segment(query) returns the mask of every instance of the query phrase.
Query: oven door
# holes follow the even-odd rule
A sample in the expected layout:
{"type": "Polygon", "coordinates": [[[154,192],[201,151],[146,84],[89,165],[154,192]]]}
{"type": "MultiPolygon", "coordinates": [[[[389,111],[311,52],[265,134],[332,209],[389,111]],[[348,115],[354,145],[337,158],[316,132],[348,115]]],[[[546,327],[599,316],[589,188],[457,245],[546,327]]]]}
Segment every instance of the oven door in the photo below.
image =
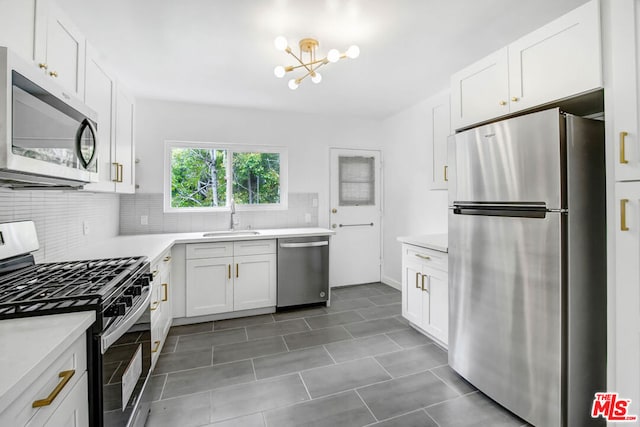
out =
{"type": "Polygon", "coordinates": [[[149,309],[150,293],[147,289],[139,299],[135,309],[130,311],[131,315],[111,325],[108,330],[103,333],[101,341],[102,351],[102,417],[104,426],[143,426],[150,408],[149,385],[151,358],[150,313],[149,309]]]}

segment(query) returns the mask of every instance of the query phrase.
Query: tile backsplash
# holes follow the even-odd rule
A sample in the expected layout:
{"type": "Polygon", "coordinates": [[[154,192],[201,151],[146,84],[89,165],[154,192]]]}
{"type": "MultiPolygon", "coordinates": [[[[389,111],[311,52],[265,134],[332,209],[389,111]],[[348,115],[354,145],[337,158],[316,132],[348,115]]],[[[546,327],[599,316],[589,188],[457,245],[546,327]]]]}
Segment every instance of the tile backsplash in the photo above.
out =
{"type": "MultiPolygon", "coordinates": [[[[211,213],[163,213],[163,194],[142,194],[121,195],[120,204],[120,234],[139,234],[225,230],[229,228],[230,216],[229,212],[211,213]],[[141,220],[143,216],[147,216],[147,224],[143,225],[141,220]]],[[[241,229],[260,229],[294,227],[313,227],[318,226],[318,193],[288,193],[288,209],[250,212],[237,212],[236,217],[241,222],[235,227],[241,229]],[[310,222],[304,221],[307,213],[310,217],[310,222]]]]}
{"type": "Polygon", "coordinates": [[[7,222],[25,220],[34,220],[40,245],[40,249],[34,254],[37,262],[50,262],[67,258],[68,254],[81,250],[83,246],[117,235],[119,230],[119,194],[110,194],[92,193],[77,191],[43,190],[13,190],[0,188],[0,222],[7,222]],[[88,233],[84,234],[84,223],[88,226],[88,233]]]}

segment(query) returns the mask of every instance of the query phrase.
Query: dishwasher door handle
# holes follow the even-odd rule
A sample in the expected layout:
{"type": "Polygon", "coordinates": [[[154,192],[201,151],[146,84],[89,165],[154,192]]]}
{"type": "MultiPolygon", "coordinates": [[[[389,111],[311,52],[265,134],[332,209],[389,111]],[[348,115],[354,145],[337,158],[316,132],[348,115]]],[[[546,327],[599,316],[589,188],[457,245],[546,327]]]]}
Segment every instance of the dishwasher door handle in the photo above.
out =
{"type": "Polygon", "coordinates": [[[327,241],[316,241],[312,242],[292,243],[280,243],[280,247],[283,248],[294,248],[315,247],[328,246],[329,242],[327,241]]]}

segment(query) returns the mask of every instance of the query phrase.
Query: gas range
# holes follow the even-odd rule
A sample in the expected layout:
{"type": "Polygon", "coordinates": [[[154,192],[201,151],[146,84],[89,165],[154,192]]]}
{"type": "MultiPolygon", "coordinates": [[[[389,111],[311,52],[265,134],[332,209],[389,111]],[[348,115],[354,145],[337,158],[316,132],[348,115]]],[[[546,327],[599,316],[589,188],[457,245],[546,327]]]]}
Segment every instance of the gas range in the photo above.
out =
{"type": "Polygon", "coordinates": [[[87,347],[89,424],[96,427],[109,426],[144,426],[150,406],[149,387],[151,364],[150,307],[152,277],[148,259],[143,256],[36,264],[32,253],[39,248],[34,222],[29,221],[11,223],[0,223],[0,319],[48,315],[91,310],[96,312],[96,320],[87,333],[87,347]]]}
{"type": "Polygon", "coordinates": [[[94,260],[34,264],[0,276],[0,319],[91,310],[97,310],[98,328],[105,330],[121,316],[125,316],[135,305],[136,300],[142,295],[143,286],[138,279],[149,273],[149,263],[145,256],[94,260]]]}

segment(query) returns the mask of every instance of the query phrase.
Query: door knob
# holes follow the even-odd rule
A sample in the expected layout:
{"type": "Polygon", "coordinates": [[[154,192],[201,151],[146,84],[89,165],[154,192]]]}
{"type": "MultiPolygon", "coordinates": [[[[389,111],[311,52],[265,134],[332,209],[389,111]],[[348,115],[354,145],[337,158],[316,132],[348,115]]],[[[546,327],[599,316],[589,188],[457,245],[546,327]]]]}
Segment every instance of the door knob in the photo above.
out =
{"type": "Polygon", "coordinates": [[[332,228],[334,229],[338,227],[337,226],[336,224],[332,224],[332,228]]]}
{"type": "Polygon", "coordinates": [[[335,208],[334,208],[330,211],[334,214],[337,213],[337,209],[335,208]]]}

